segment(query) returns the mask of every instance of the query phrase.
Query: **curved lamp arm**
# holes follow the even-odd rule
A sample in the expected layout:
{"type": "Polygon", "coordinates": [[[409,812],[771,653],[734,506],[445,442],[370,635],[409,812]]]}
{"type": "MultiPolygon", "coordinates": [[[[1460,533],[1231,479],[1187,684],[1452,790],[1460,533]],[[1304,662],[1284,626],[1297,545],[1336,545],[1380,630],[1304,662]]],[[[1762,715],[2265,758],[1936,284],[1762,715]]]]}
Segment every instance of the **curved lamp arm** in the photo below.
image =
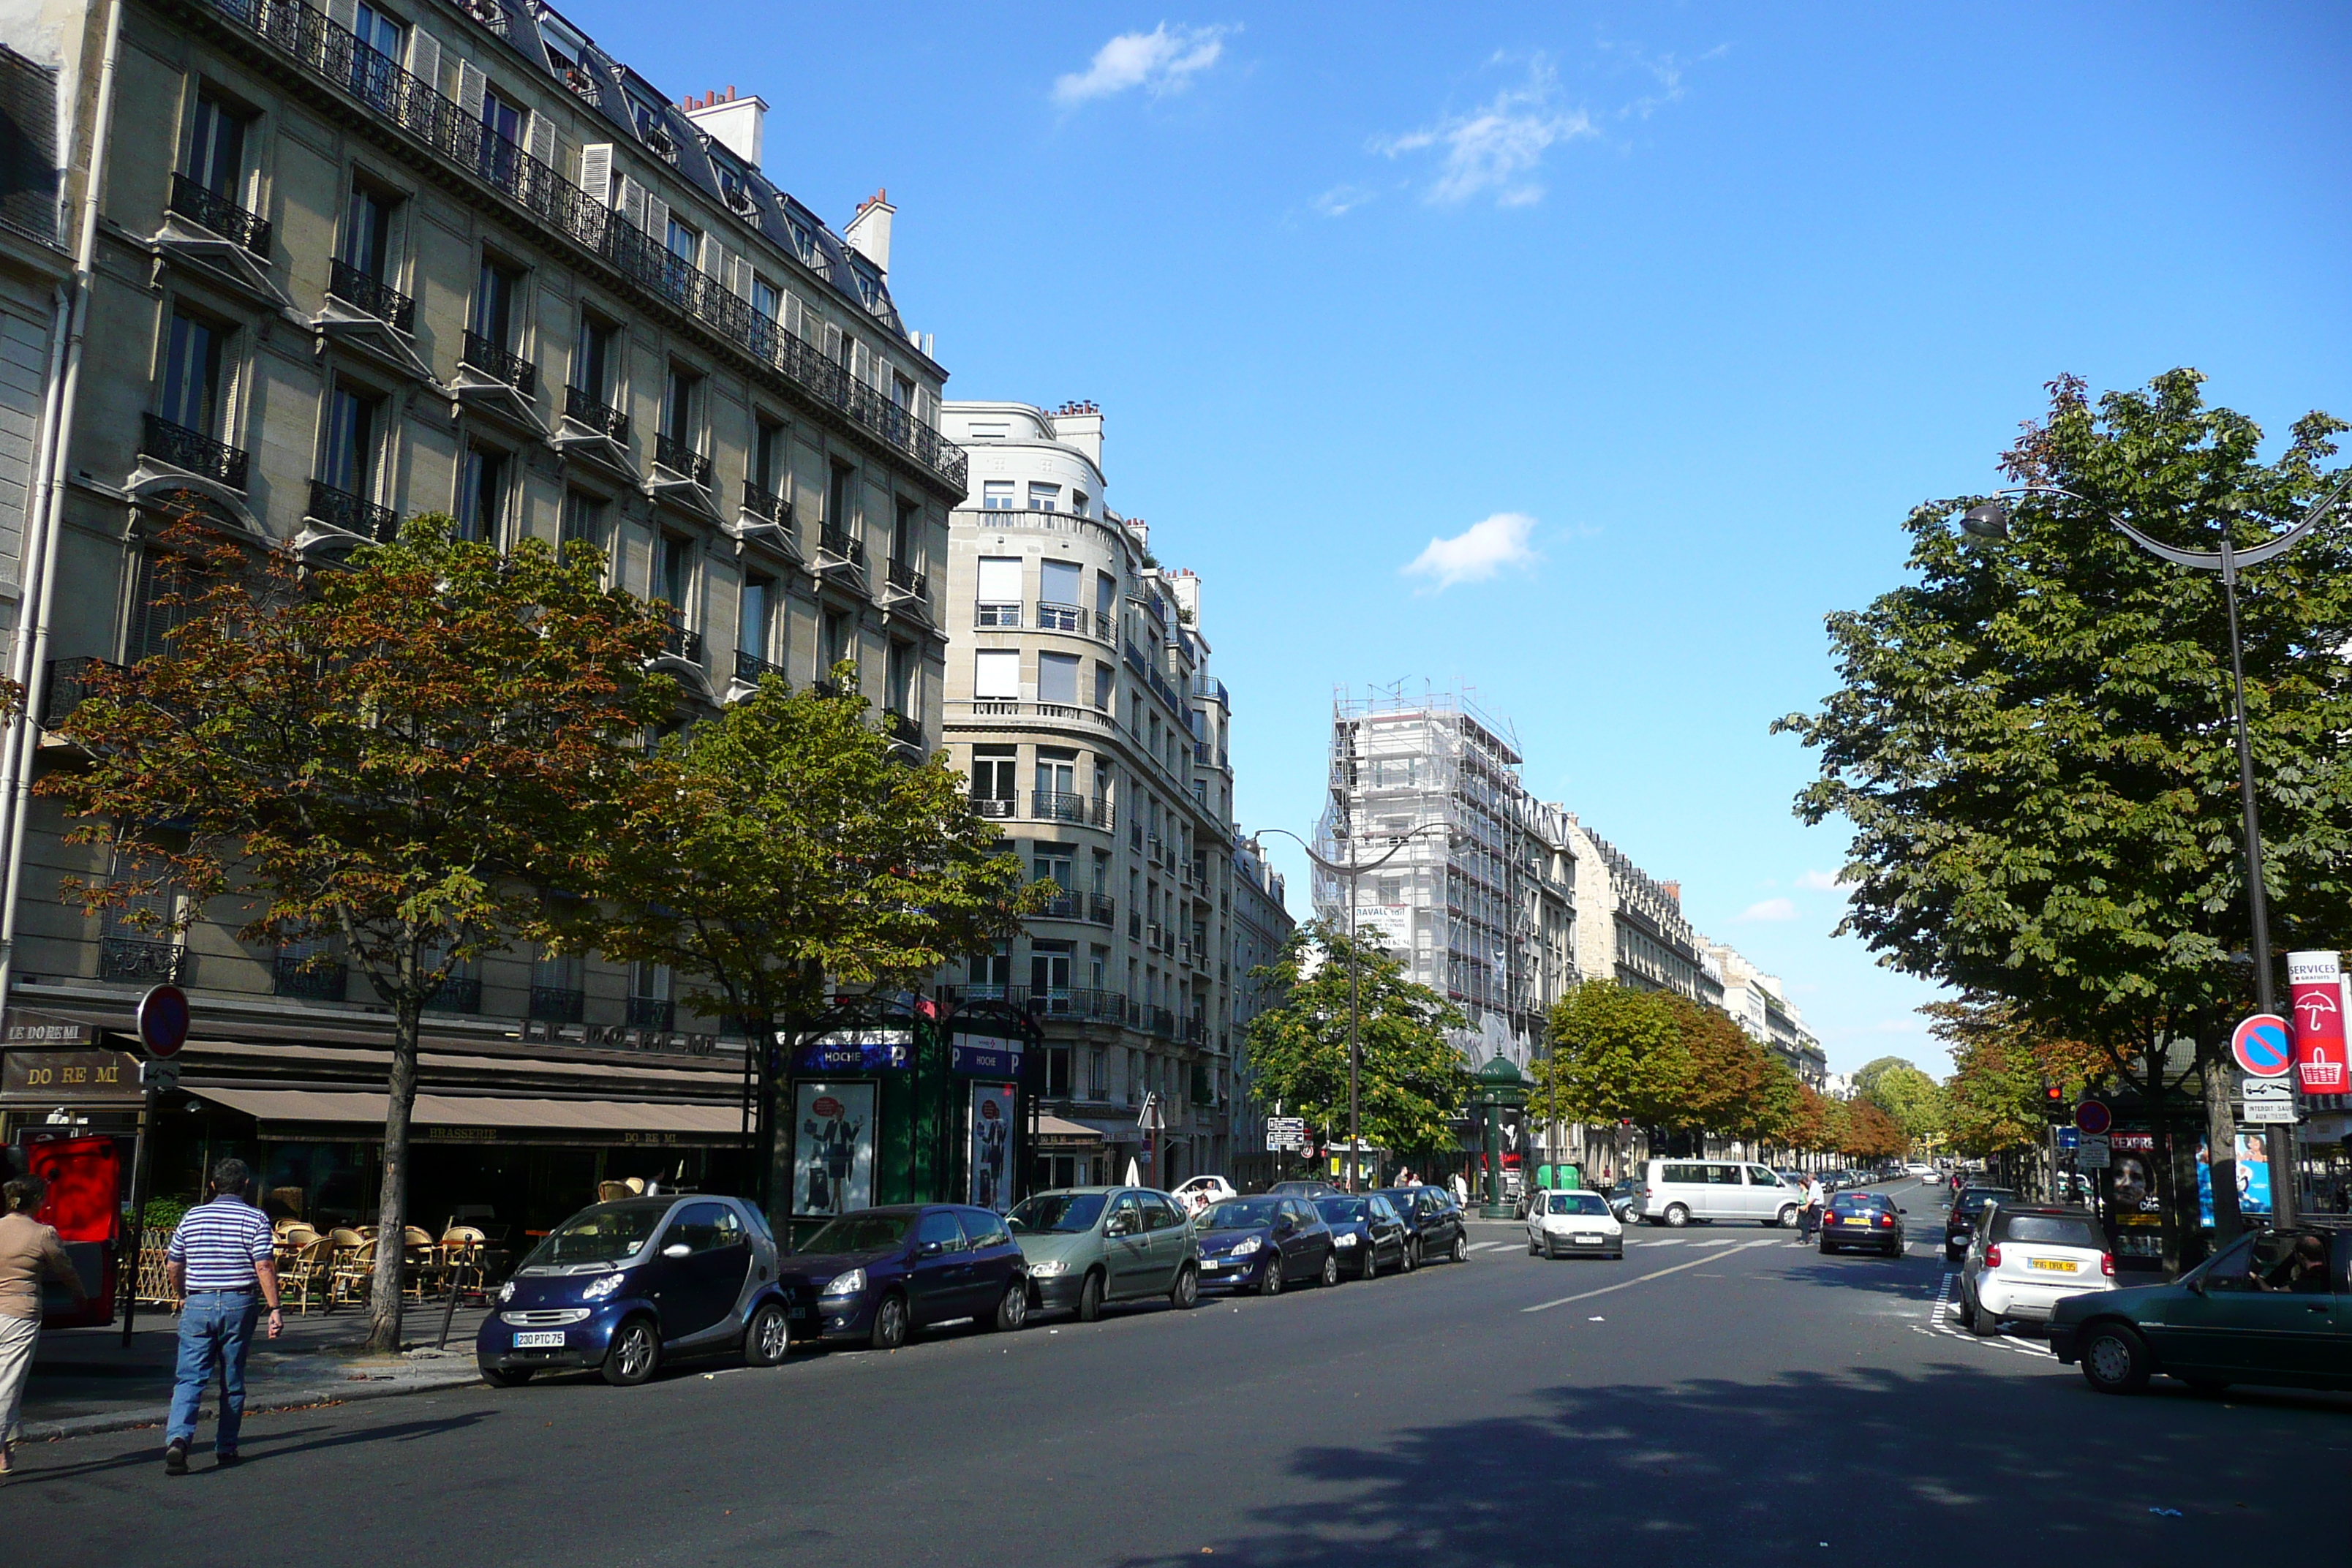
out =
{"type": "MultiPolygon", "coordinates": [[[[2237,568],[2260,564],[2280,555],[2309,533],[2352,486],[2352,474],[2348,474],[2288,531],[2242,552],[2227,546],[2221,552],[2189,551],[2163,543],[2109,512],[2089,499],[2063,487],[2043,485],[2015,487],[1992,492],[1997,496],[2039,494],[2064,496],[2094,510],[2136,542],[2159,557],[2178,565],[2233,575],[2237,568]]],[[[1962,523],[1966,528],[1970,520],[1982,519],[1984,531],[2005,537],[2010,509],[1997,500],[1970,509],[1962,523]]]]}
{"type": "Polygon", "coordinates": [[[1292,838],[1317,867],[1333,876],[1351,878],[1386,864],[1416,838],[1427,833],[1449,830],[1438,824],[1425,824],[1402,836],[1386,853],[1375,860],[1360,864],[1345,864],[1328,860],[1322,857],[1297,834],[1276,826],[1253,830],[1257,834],[1273,834],[1292,838]]]}

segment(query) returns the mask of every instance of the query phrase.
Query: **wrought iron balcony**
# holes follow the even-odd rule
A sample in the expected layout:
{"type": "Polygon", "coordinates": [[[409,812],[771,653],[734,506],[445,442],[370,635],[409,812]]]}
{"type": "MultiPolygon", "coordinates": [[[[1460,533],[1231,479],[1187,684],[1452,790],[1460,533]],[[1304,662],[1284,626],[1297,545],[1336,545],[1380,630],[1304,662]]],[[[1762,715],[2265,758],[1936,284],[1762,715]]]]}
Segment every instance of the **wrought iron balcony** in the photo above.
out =
{"type": "Polygon", "coordinates": [[[144,415],[141,453],[207,478],[240,492],[247,487],[248,454],[151,413],[144,415]]]}
{"type": "Polygon", "coordinates": [[[655,437],[655,461],[656,465],[707,489],[710,486],[713,469],[712,459],[695,451],[688,441],[657,432],[655,437]]]}
{"type": "Polygon", "coordinates": [[[663,646],[665,655],[690,662],[697,662],[700,659],[701,634],[688,627],[682,611],[664,605],[666,621],[663,646]]]}
{"type": "Polygon", "coordinates": [[[328,292],[405,334],[413,331],[415,304],[413,299],[341,258],[331,258],[328,292]]]}
{"type": "Polygon", "coordinates": [[[740,648],[735,655],[733,673],[736,679],[756,684],[767,676],[774,676],[781,679],[784,678],[783,667],[740,648]]]}
{"type": "Polygon", "coordinates": [[[919,599],[927,597],[927,576],[906,562],[892,559],[887,565],[887,572],[888,584],[900,591],[919,599]]]}
{"type": "Polygon", "coordinates": [[[1031,796],[1031,816],[1037,820],[1064,822],[1097,827],[1107,827],[1109,808],[1105,802],[1075,792],[1036,791],[1031,796]]]}
{"type": "Polygon", "coordinates": [[[1083,632],[1085,612],[1076,606],[1041,602],[1037,605],[1037,627],[1043,630],[1078,633],[1083,632]]]}
{"type": "Polygon", "coordinates": [[[576,386],[566,385],[564,415],[617,443],[626,443],[629,420],[626,415],[610,406],[590,393],[576,386]]]}
{"type": "Polygon", "coordinates": [[[341,963],[314,964],[300,957],[280,953],[274,962],[274,994],[318,1001],[339,1002],[344,1000],[348,981],[348,966],[341,963]]]}
{"type": "Polygon", "coordinates": [[[400,521],[397,512],[314,479],[310,482],[306,516],[341,530],[379,542],[390,542],[396,537],[400,521]]]}
{"type": "Polygon", "coordinates": [[[97,669],[121,670],[124,667],[93,657],[49,660],[39,722],[44,729],[53,730],[61,726],[79,705],[87,690],[86,677],[97,669]]]}
{"type": "Polygon", "coordinates": [[[1017,602],[983,602],[976,605],[976,626],[981,628],[1018,629],[1023,624],[1022,605],[1017,602]]]}
{"type": "Polygon", "coordinates": [[[481,1010],[482,983],[479,977],[452,974],[446,977],[423,1005],[428,1010],[453,1013],[474,1014],[481,1010]]]}
{"type": "Polygon", "coordinates": [[[920,746],[924,740],[923,727],[919,718],[900,712],[893,709],[887,709],[883,710],[882,721],[884,730],[893,740],[908,745],[920,746]]]}
{"type": "Polygon", "coordinates": [[[1094,637],[1107,642],[1114,641],[1114,620],[1109,613],[1098,610],[1093,613],[1094,637]]]}
{"type": "Polygon", "coordinates": [[[819,543],[821,553],[831,555],[851,566],[862,575],[866,571],[866,558],[863,546],[847,531],[830,522],[821,524],[819,543]]]}
{"type": "Polygon", "coordinates": [[[790,508],[782,497],[747,479],[743,482],[741,508],[744,511],[769,523],[789,528],[792,521],[790,508]]]}
{"type": "Polygon", "coordinates": [[[584,990],[578,988],[542,985],[534,984],[530,992],[529,1016],[536,1021],[577,1024],[584,1018],[584,990]]]}
{"type": "Polygon", "coordinates": [[[169,204],[172,211],[203,226],[267,260],[272,231],[272,224],[225,196],[213,192],[190,177],[174,173],[169,204]]]}
{"type": "Polygon", "coordinates": [[[98,979],[144,984],[182,983],[185,969],[185,951],[178,942],[163,939],[103,936],[100,944],[98,979]]]}
{"type": "Polygon", "coordinates": [[[1145,1026],[1151,1034],[1164,1038],[1174,1039],[1176,1033],[1176,1019],[1172,1010],[1162,1007],[1151,1006],[1146,1008],[1145,1026]]]}
{"type": "Polygon", "coordinates": [[[1181,1038],[1185,1043],[1194,1045],[1205,1045],[1206,1037],[1205,1019],[1199,1017],[1182,1020],[1181,1027],[1181,1038]]]}
{"type": "Polygon", "coordinates": [[[1083,918],[1091,923],[1100,924],[1107,927],[1114,925],[1116,921],[1114,900],[1109,896],[1102,894],[1088,894],[1086,912],[1083,918]]]}
{"type": "Polygon", "coordinates": [[[469,329],[463,335],[462,362],[508,384],[527,400],[535,395],[536,367],[531,362],[505,349],[481,334],[469,329]]]}
{"type": "Polygon", "coordinates": [[[676,1009],[675,1002],[668,998],[633,995],[628,999],[627,1027],[668,1032],[674,1028],[676,1009]]]}
{"type": "Polygon", "coordinates": [[[1047,899],[1036,912],[1040,918],[1079,920],[1083,918],[1084,896],[1076,893],[1063,892],[1047,899]]]}
{"type": "Polygon", "coordinates": [[[1013,797],[986,796],[975,794],[969,797],[970,807],[975,816],[993,819],[1009,819],[1014,816],[1016,803],[1013,797]]]}

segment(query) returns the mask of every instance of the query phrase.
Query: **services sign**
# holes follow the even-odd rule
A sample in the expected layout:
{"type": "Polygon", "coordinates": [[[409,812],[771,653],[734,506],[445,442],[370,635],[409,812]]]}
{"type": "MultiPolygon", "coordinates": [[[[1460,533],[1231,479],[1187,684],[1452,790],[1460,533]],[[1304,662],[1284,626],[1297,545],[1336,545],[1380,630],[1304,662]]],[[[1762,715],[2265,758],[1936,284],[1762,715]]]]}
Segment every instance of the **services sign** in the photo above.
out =
{"type": "Polygon", "coordinates": [[[2340,954],[2332,951],[2290,952],[2288,961],[2296,1075],[2305,1092],[2333,1095],[2347,1092],[2347,1063],[2340,954]]]}

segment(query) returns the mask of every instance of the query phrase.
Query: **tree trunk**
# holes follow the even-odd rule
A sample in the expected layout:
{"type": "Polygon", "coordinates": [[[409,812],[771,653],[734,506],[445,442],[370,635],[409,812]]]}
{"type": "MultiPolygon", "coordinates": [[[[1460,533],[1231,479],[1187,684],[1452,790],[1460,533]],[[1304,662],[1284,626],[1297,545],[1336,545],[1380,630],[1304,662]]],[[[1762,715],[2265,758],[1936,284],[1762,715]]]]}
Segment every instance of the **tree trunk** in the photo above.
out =
{"type": "Polygon", "coordinates": [[[401,1344],[404,1302],[403,1281],[410,1119],[417,1081],[421,999],[405,996],[394,1003],[394,1043],[383,1151],[382,1178],[374,1275],[371,1292],[369,1352],[397,1354],[401,1344]]]}
{"type": "Polygon", "coordinates": [[[2201,1040],[2203,1092],[2214,1218],[2214,1245],[2217,1249],[2228,1246],[2240,1233],[2243,1224],[2239,1204],[2238,1163],[2235,1152],[2235,1119],[2231,1102],[2230,1055],[2219,1040],[2201,1040]]]}

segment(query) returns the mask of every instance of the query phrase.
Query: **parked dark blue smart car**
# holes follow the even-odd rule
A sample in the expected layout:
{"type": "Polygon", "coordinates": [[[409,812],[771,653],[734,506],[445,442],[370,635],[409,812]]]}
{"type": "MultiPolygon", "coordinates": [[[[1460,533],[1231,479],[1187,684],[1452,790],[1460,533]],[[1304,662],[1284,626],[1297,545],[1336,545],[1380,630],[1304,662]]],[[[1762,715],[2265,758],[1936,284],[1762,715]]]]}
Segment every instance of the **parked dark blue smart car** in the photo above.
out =
{"type": "Polygon", "coordinates": [[[740,1351],[751,1364],[770,1366],[784,1359],[793,1318],[814,1321],[814,1300],[779,1282],[777,1248],[758,1209],[732,1197],[695,1195],[633,1198],[591,1205],[551,1231],[499,1291],[497,1306],[477,1331],[477,1360],[485,1381],[500,1387],[519,1384],[542,1371],[594,1369],[617,1386],[643,1384],[667,1357],[740,1351]]]}
{"type": "Polygon", "coordinates": [[[1302,1196],[1267,1194],[1227,1199],[1213,1205],[1193,1222],[1200,1251],[1202,1289],[1222,1286],[1252,1289],[1264,1295],[1276,1295],[1287,1284],[1309,1279],[1329,1287],[1339,1281],[1339,1265],[1330,1226],[1323,1220],[1312,1200],[1302,1196]]]}
{"type": "Polygon", "coordinates": [[[1001,1331],[1018,1330],[1025,1321],[1029,1294],[1026,1264],[1002,1215],[982,1209],[949,1205],[910,1205],[862,1209],[829,1221],[800,1252],[784,1257],[779,1275],[793,1300],[813,1300],[814,1317],[792,1321],[793,1335],[895,1350],[916,1330],[959,1320],[976,1320],[1001,1331]]]}

